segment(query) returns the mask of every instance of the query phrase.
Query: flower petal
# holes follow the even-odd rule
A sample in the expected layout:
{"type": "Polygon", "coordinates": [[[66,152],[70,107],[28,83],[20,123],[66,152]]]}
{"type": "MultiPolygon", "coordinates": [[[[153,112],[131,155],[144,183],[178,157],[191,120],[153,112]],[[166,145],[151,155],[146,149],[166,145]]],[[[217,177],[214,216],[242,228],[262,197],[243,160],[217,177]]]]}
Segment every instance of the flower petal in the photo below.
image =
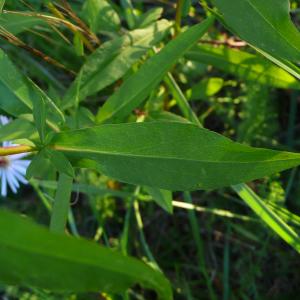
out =
{"type": "Polygon", "coordinates": [[[23,175],[27,174],[26,173],[26,171],[31,161],[29,160],[19,160],[17,161],[11,162],[11,168],[12,166],[14,170],[15,170],[23,175]]]}
{"type": "Polygon", "coordinates": [[[8,156],[9,160],[10,160],[12,161],[21,159],[29,155],[27,154],[29,153],[21,153],[19,154],[10,155],[9,158],[8,156]]]}
{"type": "Polygon", "coordinates": [[[7,177],[7,181],[9,186],[13,193],[17,193],[17,190],[20,186],[15,176],[14,175],[14,171],[10,169],[7,169],[6,175],[7,177]]]}
{"type": "Polygon", "coordinates": [[[6,172],[3,170],[1,170],[1,195],[2,197],[6,197],[7,195],[7,185],[6,172]]]}
{"type": "MultiPolygon", "coordinates": [[[[17,169],[16,170],[14,166],[11,166],[13,173],[13,174],[18,181],[24,184],[27,184],[28,182],[23,175],[26,175],[22,172],[18,172],[20,171],[17,169]]],[[[25,171],[26,173],[26,170],[25,171]]]]}
{"type": "Polygon", "coordinates": [[[9,123],[10,121],[11,120],[7,117],[2,115],[0,117],[0,124],[3,126],[9,123]]]}

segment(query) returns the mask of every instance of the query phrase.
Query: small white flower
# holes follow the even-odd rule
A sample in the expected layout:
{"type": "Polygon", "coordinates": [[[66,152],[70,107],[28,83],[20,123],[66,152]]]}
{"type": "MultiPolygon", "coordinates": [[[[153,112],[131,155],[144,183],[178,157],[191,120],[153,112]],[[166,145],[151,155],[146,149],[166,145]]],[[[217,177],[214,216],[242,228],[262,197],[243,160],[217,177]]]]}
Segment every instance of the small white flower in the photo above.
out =
{"type": "MultiPolygon", "coordinates": [[[[2,157],[0,157],[0,169],[1,191],[1,196],[6,197],[7,195],[8,189],[8,185],[13,193],[17,193],[18,188],[20,187],[20,183],[27,184],[25,177],[26,171],[30,163],[30,160],[22,160],[28,154],[19,154],[2,157]]],[[[4,116],[0,116],[0,126],[9,123],[9,119],[4,116]]],[[[3,147],[7,147],[16,146],[10,142],[3,142],[3,147]]]]}

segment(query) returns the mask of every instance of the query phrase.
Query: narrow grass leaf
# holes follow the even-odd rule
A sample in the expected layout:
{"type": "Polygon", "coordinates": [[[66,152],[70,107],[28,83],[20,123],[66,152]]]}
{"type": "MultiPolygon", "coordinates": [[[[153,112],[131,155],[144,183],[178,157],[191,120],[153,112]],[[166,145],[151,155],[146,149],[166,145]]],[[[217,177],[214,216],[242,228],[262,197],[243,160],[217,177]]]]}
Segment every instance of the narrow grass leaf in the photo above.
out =
{"type": "Polygon", "coordinates": [[[290,245],[298,252],[300,252],[300,239],[296,232],[287,224],[274,212],[264,203],[260,197],[253,192],[248,186],[244,185],[236,185],[232,187],[237,193],[249,206],[274,232],[278,235],[290,245]]]}

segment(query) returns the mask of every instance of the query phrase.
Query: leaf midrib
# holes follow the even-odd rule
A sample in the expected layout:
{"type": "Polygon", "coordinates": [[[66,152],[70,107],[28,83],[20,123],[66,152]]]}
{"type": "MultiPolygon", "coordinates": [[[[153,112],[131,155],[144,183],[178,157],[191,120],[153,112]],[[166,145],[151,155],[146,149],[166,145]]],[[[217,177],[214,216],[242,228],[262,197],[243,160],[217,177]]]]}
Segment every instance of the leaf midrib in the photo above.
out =
{"type": "Polygon", "coordinates": [[[92,149],[77,148],[65,147],[57,145],[53,145],[53,148],[58,151],[69,152],[78,152],[82,153],[83,152],[93,154],[105,155],[110,156],[115,156],[135,158],[151,159],[164,160],[174,160],[192,162],[204,163],[225,164],[242,164],[265,163],[293,161],[293,160],[298,161],[299,159],[299,165],[300,163],[300,155],[299,153],[299,158],[292,158],[273,160],[247,161],[249,162],[233,161],[201,160],[197,159],[183,158],[168,156],[169,157],[163,156],[155,156],[151,155],[133,154],[129,153],[113,152],[103,151],[92,149]]]}
{"type": "Polygon", "coordinates": [[[281,33],[280,28],[278,29],[270,22],[268,18],[264,17],[264,16],[256,7],[250,0],[247,0],[247,1],[252,8],[259,14],[266,23],[270,25],[270,26],[275,32],[279,34],[280,37],[284,40],[294,49],[298,52],[299,52],[299,49],[296,47],[281,33]]]}

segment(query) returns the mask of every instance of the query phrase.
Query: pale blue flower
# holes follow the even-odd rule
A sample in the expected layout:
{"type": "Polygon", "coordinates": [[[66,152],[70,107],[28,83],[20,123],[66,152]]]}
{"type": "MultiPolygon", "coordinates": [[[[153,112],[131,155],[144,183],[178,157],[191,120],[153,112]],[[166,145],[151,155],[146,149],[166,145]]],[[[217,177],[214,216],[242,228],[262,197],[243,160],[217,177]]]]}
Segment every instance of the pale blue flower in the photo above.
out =
{"type": "MultiPolygon", "coordinates": [[[[30,163],[30,160],[26,160],[22,159],[28,154],[18,154],[2,157],[0,157],[0,172],[1,192],[1,196],[6,197],[8,192],[8,186],[13,193],[17,193],[18,188],[20,187],[20,183],[27,184],[27,180],[25,178],[26,170],[30,163]]],[[[9,123],[9,119],[4,116],[0,116],[0,126],[9,123]]],[[[4,147],[17,146],[9,142],[4,141],[2,145],[4,147]]]]}

